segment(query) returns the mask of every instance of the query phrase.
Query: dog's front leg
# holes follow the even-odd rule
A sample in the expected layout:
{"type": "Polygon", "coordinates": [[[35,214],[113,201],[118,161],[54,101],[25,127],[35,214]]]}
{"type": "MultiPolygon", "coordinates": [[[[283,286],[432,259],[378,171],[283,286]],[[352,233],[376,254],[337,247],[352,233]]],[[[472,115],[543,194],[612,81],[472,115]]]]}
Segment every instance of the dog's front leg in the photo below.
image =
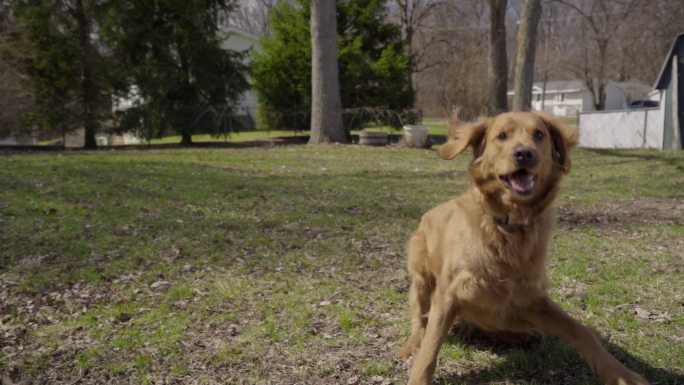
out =
{"type": "Polygon", "coordinates": [[[429,385],[435,369],[440,348],[453,322],[456,315],[456,305],[453,296],[449,295],[447,290],[438,287],[433,296],[429,313],[425,334],[417,354],[414,358],[408,382],[409,385],[429,385]]]}
{"type": "Polygon", "coordinates": [[[537,302],[528,315],[531,322],[542,331],[556,336],[574,345],[582,355],[590,367],[599,377],[604,384],[609,385],[648,385],[647,381],[639,375],[631,371],[625,367],[604,349],[599,340],[592,331],[570,316],[557,304],[546,297],[537,302]]]}

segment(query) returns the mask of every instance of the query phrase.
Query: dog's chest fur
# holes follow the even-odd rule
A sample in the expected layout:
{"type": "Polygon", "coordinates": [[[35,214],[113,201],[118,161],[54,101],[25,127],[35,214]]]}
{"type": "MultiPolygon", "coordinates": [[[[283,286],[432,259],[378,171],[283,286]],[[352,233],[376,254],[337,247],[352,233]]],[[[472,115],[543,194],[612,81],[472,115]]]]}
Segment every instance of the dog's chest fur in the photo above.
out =
{"type": "Polygon", "coordinates": [[[451,294],[455,296],[459,305],[459,316],[478,325],[484,329],[495,330],[517,328],[524,329],[525,325],[517,325],[518,321],[511,316],[517,314],[534,300],[546,295],[547,281],[545,270],[545,255],[552,225],[552,213],[548,211],[535,217],[523,227],[507,228],[494,218],[483,213],[469,213],[465,216],[475,221],[461,226],[456,222],[453,227],[472,229],[455,239],[447,236],[451,241],[445,246],[451,250],[444,250],[445,266],[451,294]]]}

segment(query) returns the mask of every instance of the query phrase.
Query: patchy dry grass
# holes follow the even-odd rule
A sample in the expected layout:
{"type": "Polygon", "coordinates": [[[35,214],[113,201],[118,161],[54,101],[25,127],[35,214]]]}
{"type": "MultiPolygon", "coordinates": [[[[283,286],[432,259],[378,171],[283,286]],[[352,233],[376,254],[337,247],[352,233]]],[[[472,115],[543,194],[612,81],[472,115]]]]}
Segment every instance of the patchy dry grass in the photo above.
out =
{"type": "MultiPolygon", "coordinates": [[[[0,369],[4,383],[166,384],[385,384],[406,382],[406,368],[395,354],[408,333],[403,245],[423,211],[466,187],[465,159],[444,163],[430,151],[333,146],[317,148],[294,146],[260,149],[188,150],[1,156],[0,161],[0,369]]],[[[575,153],[574,170],[558,203],[560,218],[549,261],[553,297],[578,318],[601,332],[615,355],[656,384],[684,384],[684,153],[580,150],[575,153]]],[[[549,337],[528,348],[496,345],[474,332],[457,326],[442,351],[436,383],[584,384],[597,382],[577,353],[567,345],[549,337]]]]}

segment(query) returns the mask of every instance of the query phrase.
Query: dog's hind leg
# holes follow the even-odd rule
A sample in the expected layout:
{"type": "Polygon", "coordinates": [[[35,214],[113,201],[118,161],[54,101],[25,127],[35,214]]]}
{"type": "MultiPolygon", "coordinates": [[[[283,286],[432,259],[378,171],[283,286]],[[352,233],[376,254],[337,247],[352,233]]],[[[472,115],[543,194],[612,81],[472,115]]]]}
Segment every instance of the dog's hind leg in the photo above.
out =
{"type": "Polygon", "coordinates": [[[427,322],[427,314],[430,309],[430,301],[431,295],[434,290],[434,279],[429,271],[427,271],[427,264],[428,252],[425,241],[424,236],[421,232],[416,232],[411,238],[407,247],[408,253],[408,268],[411,280],[409,292],[409,299],[411,326],[411,333],[406,343],[401,349],[400,354],[402,358],[407,359],[419,348],[427,322]]]}

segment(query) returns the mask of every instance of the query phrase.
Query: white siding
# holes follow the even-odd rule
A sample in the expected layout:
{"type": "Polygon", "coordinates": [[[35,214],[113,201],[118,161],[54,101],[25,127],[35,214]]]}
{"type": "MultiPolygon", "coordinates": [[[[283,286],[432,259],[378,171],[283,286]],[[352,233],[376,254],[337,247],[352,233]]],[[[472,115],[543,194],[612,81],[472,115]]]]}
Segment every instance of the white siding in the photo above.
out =
{"type": "MultiPolygon", "coordinates": [[[[544,100],[544,111],[557,116],[572,116],[579,112],[589,110],[593,110],[593,103],[587,103],[587,96],[591,101],[591,94],[585,91],[576,91],[567,93],[551,92],[546,94],[544,100]]],[[[542,111],[541,94],[534,94],[533,96],[532,107],[534,111],[542,111]]]]}
{"type": "MultiPolygon", "coordinates": [[[[222,48],[240,52],[255,50],[261,51],[261,47],[258,38],[242,32],[241,31],[231,30],[222,44],[222,48]]],[[[238,103],[235,112],[239,115],[251,115],[253,118],[256,114],[257,98],[254,92],[250,89],[245,92],[238,103]]],[[[245,63],[249,63],[251,59],[249,53],[245,58],[245,63]]],[[[247,80],[251,83],[251,79],[247,80]]]]}
{"type": "Polygon", "coordinates": [[[0,145],[8,145],[12,146],[17,145],[37,145],[37,138],[29,136],[9,136],[11,137],[1,138],[0,141],[0,145]]]}

